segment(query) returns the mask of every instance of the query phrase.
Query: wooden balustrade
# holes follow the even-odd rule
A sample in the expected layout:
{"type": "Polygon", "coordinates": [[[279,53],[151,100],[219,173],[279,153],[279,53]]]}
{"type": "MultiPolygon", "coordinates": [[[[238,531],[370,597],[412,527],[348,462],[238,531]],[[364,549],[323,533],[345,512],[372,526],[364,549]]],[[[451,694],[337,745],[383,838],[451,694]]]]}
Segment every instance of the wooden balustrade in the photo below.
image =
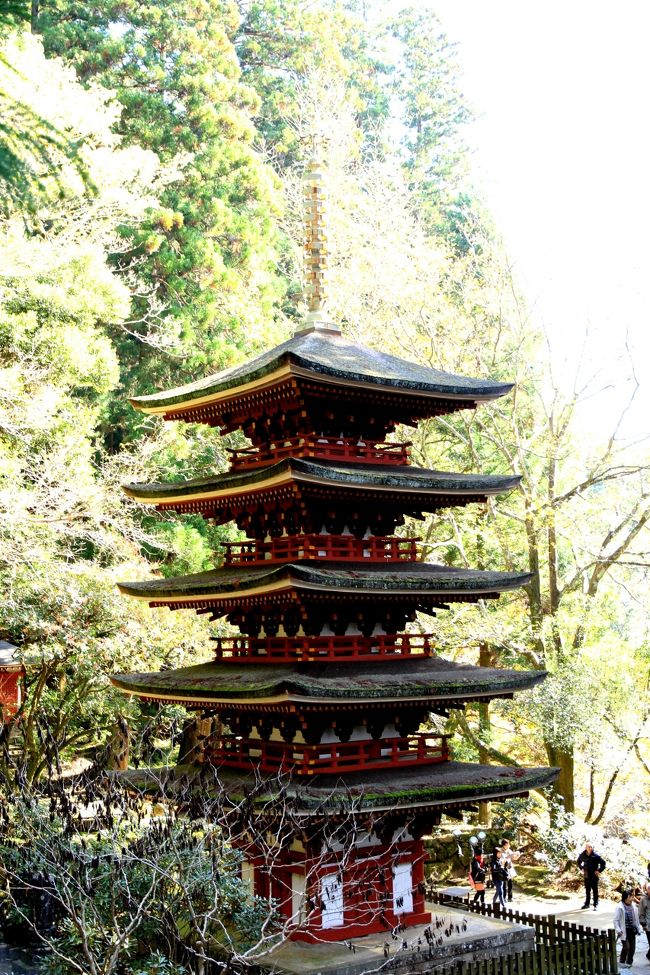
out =
{"type": "Polygon", "coordinates": [[[224,543],[224,565],[251,565],[298,560],[307,560],[321,559],[339,561],[362,561],[366,563],[377,563],[399,560],[414,561],[418,559],[417,543],[420,539],[385,536],[372,536],[362,539],[349,535],[329,535],[314,534],[310,535],[283,536],[264,541],[252,540],[224,543]]]}
{"type": "Polygon", "coordinates": [[[350,662],[392,660],[405,657],[429,657],[433,655],[435,647],[433,635],[427,634],[405,634],[398,634],[365,636],[359,635],[331,636],[258,637],[240,636],[218,638],[214,641],[216,645],[216,657],[220,662],[238,664],[267,662],[272,663],[321,662],[325,661],[350,662]]]}
{"type": "Polygon", "coordinates": [[[408,464],[410,443],[389,443],[353,438],[305,435],[272,442],[263,446],[229,450],[232,470],[253,469],[289,457],[353,461],[368,464],[396,465],[403,466],[408,464]]]}
{"type": "Polygon", "coordinates": [[[218,746],[206,751],[206,761],[216,765],[239,768],[248,768],[254,763],[262,773],[272,774],[282,771],[300,775],[339,773],[411,765],[437,764],[449,759],[447,736],[433,736],[419,733],[403,737],[317,744],[311,745],[226,736],[222,738],[218,746]]]}

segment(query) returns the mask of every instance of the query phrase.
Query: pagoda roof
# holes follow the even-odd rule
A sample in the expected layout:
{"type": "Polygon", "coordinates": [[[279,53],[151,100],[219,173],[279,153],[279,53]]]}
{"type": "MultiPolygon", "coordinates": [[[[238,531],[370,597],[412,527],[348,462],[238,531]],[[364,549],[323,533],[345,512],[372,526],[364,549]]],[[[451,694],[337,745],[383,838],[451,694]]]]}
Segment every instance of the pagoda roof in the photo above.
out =
{"type": "Polygon", "coordinates": [[[435,597],[450,601],[496,597],[501,592],[518,588],[532,581],[532,574],[451,568],[447,566],[397,560],[389,564],[364,564],[341,562],[318,562],[305,560],[274,565],[226,567],[179,577],[117,584],[123,594],[162,605],[203,604],[217,604],[221,601],[230,602],[241,597],[264,596],[292,591],[317,592],[339,596],[344,593],[375,596],[385,595],[435,597]]]}
{"type": "Polygon", "coordinates": [[[438,656],[426,659],[389,662],[378,667],[373,663],[286,665],[236,665],[211,662],[178,669],[155,672],[114,675],[110,680],[122,691],[144,698],[207,706],[248,703],[262,705],[294,702],[329,703],[338,707],[344,702],[366,703],[397,702],[404,700],[455,702],[509,696],[518,691],[530,688],[545,679],[546,672],[488,668],[448,661],[438,656]]]}
{"type": "Polygon", "coordinates": [[[305,787],[295,786],[304,809],[325,807],[340,803],[342,792],[355,801],[361,800],[361,808],[382,809],[422,808],[427,806],[446,805],[462,800],[473,802],[488,797],[492,799],[503,798],[549,785],[557,777],[557,770],[552,768],[524,768],[508,766],[487,766],[450,761],[433,766],[386,770],[346,775],[343,781],[336,781],[333,776],[322,775],[311,779],[305,787]]]}
{"type": "Polygon", "coordinates": [[[175,413],[228,399],[250,389],[275,384],[291,377],[301,377],[337,385],[366,386],[448,400],[466,400],[468,407],[480,401],[488,401],[506,394],[512,389],[512,384],[461,376],[407,361],[381,351],[352,343],[336,331],[307,329],[250,361],[186,385],[169,390],[132,398],[131,403],[139,410],[149,413],[175,413]]]}
{"type": "MultiPolygon", "coordinates": [[[[346,774],[344,778],[324,775],[315,776],[307,781],[286,781],[283,790],[283,800],[293,800],[293,808],[307,817],[352,812],[361,815],[366,811],[391,813],[401,810],[415,811],[427,809],[464,808],[485,799],[498,800],[516,796],[550,785],[558,775],[558,769],[549,767],[523,768],[516,766],[486,766],[451,761],[428,766],[368,771],[357,774],[346,774]]],[[[246,796],[270,818],[273,813],[272,801],[280,789],[277,777],[264,782],[256,775],[203,765],[199,766],[179,766],[164,770],[130,770],[119,774],[120,779],[141,790],[157,792],[162,788],[166,794],[196,788],[209,795],[214,792],[225,794],[231,802],[238,803],[246,796]]]]}
{"type": "Polygon", "coordinates": [[[478,499],[513,490],[520,482],[519,476],[452,473],[407,466],[318,461],[296,458],[286,458],[269,466],[243,471],[234,471],[178,482],[125,485],[124,490],[128,496],[142,503],[150,503],[172,507],[174,503],[208,502],[213,499],[235,497],[278,487],[289,482],[297,482],[358,490],[364,494],[368,492],[426,494],[431,496],[456,497],[461,501],[468,495],[478,499]]]}

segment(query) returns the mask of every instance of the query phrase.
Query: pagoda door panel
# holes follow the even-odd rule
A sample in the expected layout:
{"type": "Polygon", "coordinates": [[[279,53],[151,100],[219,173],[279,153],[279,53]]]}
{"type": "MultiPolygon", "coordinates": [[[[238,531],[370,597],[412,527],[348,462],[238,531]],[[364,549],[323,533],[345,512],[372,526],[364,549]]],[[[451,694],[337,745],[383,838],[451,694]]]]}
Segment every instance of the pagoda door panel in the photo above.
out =
{"type": "Polygon", "coordinates": [[[306,879],[304,874],[293,872],[291,876],[291,923],[298,925],[303,925],[305,918],[305,901],[306,879]]]}
{"type": "Polygon", "coordinates": [[[394,867],[393,876],[393,914],[398,915],[405,913],[411,913],[413,910],[413,895],[412,864],[408,863],[400,863],[394,867]]]}
{"type": "Polygon", "coordinates": [[[342,926],[344,922],[343,889],[343,884],[338,874],[331,874],[321,878],[320,894],[322,915],[321,925],[324,930],[342,926]]]}

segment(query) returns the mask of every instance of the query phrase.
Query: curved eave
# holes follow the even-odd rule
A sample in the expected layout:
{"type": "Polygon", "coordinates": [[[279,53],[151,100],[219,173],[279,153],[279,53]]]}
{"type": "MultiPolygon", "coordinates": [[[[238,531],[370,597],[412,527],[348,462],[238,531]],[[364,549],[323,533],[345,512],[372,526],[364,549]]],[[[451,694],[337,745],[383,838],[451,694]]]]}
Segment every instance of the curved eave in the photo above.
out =
{"type": "Polygon", "coordinates": [[[519,685],[508,688],[503,687],[487,690],[465,690],[445,691],[441,689],[428,693],[422,692],[406,695],[387,694],[375,697],[327,696],[308,696],[287,691],[279,694],[258,696],[234,695],[227,696],[217,691],[209,693],[204,690],[195,692],[172,689],[164,690],[158,687],[134,684],[128,675],[114,675],[110,677],[111,683],[123,694],[151,703],[182,705],[190,709],[241,707],[246,706],[248,710],[270,710],[296,706],[316,706],[320,707],[350,705],[357,707],[372,707],[389,706],[397,704],[430,706],[461,707],[470,702],[488,702],[499,699],[511,699],[514,695],[541,681],[547,675],[543,672],[537,680],[527,685],[519,685]]]}
{"type": "Polygon", "coordinates": [[[203,503],[241,497],[274,489],[287,484],[307,485],[382,495],[412,495],[425,501],[429,496],[434,504],[436,497],[454,498],[477,497],[486,498],[510,491],[519,485],[521,478],[517,476],[472,475],[452,474],[411,467],[379,470],[359,465],[330,465],[297,459],[287,459],[265,468],[244,472],[235,472],[175,483],[129,484],[122,488],[128,496],[139,503],[171,506],[175,504],[203,503]]]}
{"type": "Polygon", "coordinates": [[[176,413],[217,404],[242,394],[302,378],[340,387],[350,386],[363,387],[401,394],[464,401],[469,405],[496,399],[510,392],[513,384],[480,380],[437,371],[378,351],[355,345],[336,333],[318,335],[312,332],[299,334],[250,362],[224,371],[194,383],[149,395],[133,397],[130,401],[136,409],[149,414],[163,414],[172,410],[176,413]]]}
{"type": "MultiPolygon", "coordinates": [[[[394,776],[392,789],[379,792],[372,792],[373,783],[369,782],[365,787],[351,787],[349,798],[355,809],[371,809],[375,812],[405,810],[443,809],[460,805],[467,806],[485,800],[496,801],[523,795],[534,789],[544,788],[552,784],[560,770],[555,768],[506,768],[493,765],[483,781],[479,783],[468,782],[448,783],[432,780],[419,785],[414,783],[410,789],[400,788],[404,784],[398,770],[394,776]]],[[[328,805],[333,807],[341,803],[341,795],[327,797],[324,788],[300,792],[304,811],[319,811],[328,805]]],[[[446,763],[457,767],[461,763],[446,763]]],[[[444,764],[438,767],[444,770],[444,764]]]]}
{"type": "Polygon", "coordinates": [[[248,665],[240,666],[207,663],[171,671],[112,675],[111,680],[122,692],[141,698],[199,706],[222,707],[245,704],[262,708],[286,704],[313,705],[349,702],[357,705],[406,704],[419,702],[429,706],[439,702],[462,702],[506,697],[531,688],[545,679],[546,672],[486,668],[457,664],[438,657],[422,662],[406,661],[381,665],[347,663],[340,668],[330,664],[319,666],[248,665]]]}
{"type": "MultiPolygon", "coordinates": [[[[332,776],[318,776],[306,783],[294,780],[285,784],[284,797],[291,799],[295,814],[307,817],[332,816],[352,814],[362,816],[366,812],[422,811],[466,808],[486,799],[495,801],[522,795],[532,790],[548,787],[557,777],[560,769],[544,767],[483,766],[457,762],[449,762],[420,769],[397,769],[384,772],[365,772],[359,775],[346,775],[344,779],[332,776]]],[[[206,766],[179,766],[164,773],[142,770],[131,770],[117,774],[133,788],[147,793],[162,790],[171,795],[176,788],[185,790],[200,789],[202,794],[220,794],[237,806],[245,796],[270,820],[273,816],[273,801],[279,792],[277,778],[265,782],[254,776],[206,766]]],[[[279,816],[284,807],[280,803],[279,816]]]]}
{"type": "Polygon", "coordinates": [[[121,593],[142,600],[178,604],[205,600],[217,603],[221,600],[232,600],[233,594],[247,597],[293,591],[324,591],[338,594],[377,595],[382,593],[393,596],[424,597],[440,597],[447,600],[498,596],[502,592],[519,588],[531,582],[532,574],[487,572],[476,570],[454,571],[442,566],[406,562],[389,567],[384,564],[377,566],[304,562],[294,562],[277,566],[235,569],[220,569],[179,578],[117,584],[121,593]]]}
{"type": "Polygon", "coordinates": [[[358,775],[345,778],[345,797],[331,788],[333,784],[324,776],[298,791],[305,811],[340,805],[342,798],[357,807],[379,811],[408,810],[447,807],[462,803],[466,805],[487,799],[494,800],[509,798],[550,785],[557,777],[559,769],[544,767],[530,768],[495,766],[481,766],[448,761],[430,769],[414,770],[414,774],[405,775],[404,771],[397,769],[391,774],[367,776],[358,775]]]}

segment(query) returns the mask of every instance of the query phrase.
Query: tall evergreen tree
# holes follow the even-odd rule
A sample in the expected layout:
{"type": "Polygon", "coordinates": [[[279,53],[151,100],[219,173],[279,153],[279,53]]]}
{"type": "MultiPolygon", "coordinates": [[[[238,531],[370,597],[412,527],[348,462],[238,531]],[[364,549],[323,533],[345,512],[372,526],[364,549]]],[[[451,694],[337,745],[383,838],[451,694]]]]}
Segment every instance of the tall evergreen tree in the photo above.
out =
{"type": "MultiPolygon", "coordinates": [[[[118,264],[125,270],[137,264],[139,278],[146,283],[146,298],[136,296],[130,331],[153,342],[153,347],[125,337],[121,341],[122,380],[127,391],[184,381],[230,362],[245,341],[247,348],[265,340],[283,284],[276,271],[275,220],[281,202],[272,172],[254,151],[251,117],[260,102],[252,89],[241,82],[239,66],[230,35],[238,25],[237,11],[226,0],[158,0],[146,4],[135,0],[83,3],[65,0],[56,4],[42,3],[36,24],[48,53],[60,55],[75,68],[82,81],[95,81],[115,91],[123,107],[118,131],[124,140],[155,151],[164,163],[177,159],[184,166],[182,180],[170,183],[161,197],[161,208],[130,235],[118,264]],[[166,346],[174,355],[163,354],[159,347],[166,346]]],[[[109,422],[120,427],[124,423],[114,409],[109,422]]]]}
{"type": "MultiPolygon", "coordinates": [[[[12,36],[0,51],[18,101],[30,112],[80,146],[80,155],[95,189],[91,194],[64,152],[51,147],[63,198],[53,193],[40,199],[35,225],[17,201],[10,217],[0,216],[0,583],[4,595],[0,609],[0,637],[18,645],[28,664],[27,691],[12,741],[14,754],[22,748],[26,779],[38,778],[44,767],[39,722],[48,719],[51,736],[65,758],[83,748],[101,748],[118,713],[125,714],[125,702],[108,688],[107,672],[140,658],[155,660],[182,647],[196,654],[208,630],[188,632],[189,617],[173,635],[174,619],[153,620],[117,599],[114,584],[126,561],[148,570],[137,551],[148,539],[120,498],[119,485],[131,463],[140,464],[135,454],[106,458],[97,431],[107,399],[118,395],[119,361],[109,336],[130,314],[131,293],[107,260],[107,250],[114,245],[116,224],[137,222],[154,202],[161,168],[153,153],[121,144],[110,129],[118,116],[110,94],[100,89],[85,92],[59,60],[45,59],[39,42],[27,33],[12,36]]],[[[0,775],[13,775],[0,754],[0,775]]]]}
{"type": "Polygon", "coordinates": [[[301,153],[291,121],[295,114],[302,84],[313,71],[322,71],[344,83],[366,140],[375,141],[390,112],[389,93],[386,81],[391,68],[381,55],[377,37],[361,20],[358,14],[339,3],[326,0],[316,4],[306,4],[300,0],[238,0],[240,21],[234,40],[245,81],[254,88],[260,99],[260,107],[254,119],[260,137],[272,153],[278,167],[283,168],[292,164],[301,153]]]}

